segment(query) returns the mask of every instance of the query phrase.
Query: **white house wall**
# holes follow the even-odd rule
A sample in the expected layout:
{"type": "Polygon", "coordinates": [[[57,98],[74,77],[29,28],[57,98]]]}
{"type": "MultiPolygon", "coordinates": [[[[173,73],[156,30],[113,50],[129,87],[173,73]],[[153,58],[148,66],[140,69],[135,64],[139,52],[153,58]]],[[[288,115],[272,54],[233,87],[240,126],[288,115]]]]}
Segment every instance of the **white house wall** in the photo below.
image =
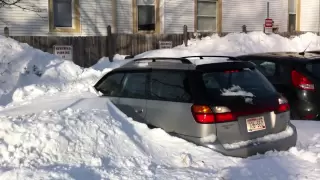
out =
{"type": "Polygon", "coordinates": [[[275,25],[279,25],[279,31],[287,31],[288,9],[287,0],[222,0],[222,32],[238,32],[242,31],[242,25],[246,25],[248,31],[259,31],[263,30],[264,21],[267,16],[267,2],[271,3],[270,4],[269,10],[269,16],[275,21],[275,25]]]}
{"type": "Polygon", "coordinates": [[[301,0],[301,6],[300,25],[300,31],[306,31],[319,32],[320,30],[320,25],[319,14],[320,0],[301,0]]]}
{"type": "Polygon", "coordinates": [[[193,0],[164,0],[164,10],[163,8],[164,14],[163,21],[164,27],[164,33],[170,34],[171,33],[182,33],[183,31],[183,26],[186,25],[188,26],[188,31],[193,32],[194,30],[194,26],[195,8],[194,10],[195,4],[194,6],[195,1],[193,0]]]}
{"type": "MultiPolygon", "coordinates": [[[[0,35],[4,35],[4,30],[3,32],[4,27],[8,27],[10,32],[10,35],[18,36],[31,35],[47,35],[45,34],[49,31],[48,20],[48,1],[42,0],[33,0],[35,2],[31,4],[36,4],[37,8],[43,9],[42,10],[42,12],[38,13],[33,12],[25,10],[24,12],[21,8],[19,8],[14,6],[8,7],[4,7],[0,8],[0,35]]],[[[22,1],[19,5],[23,6],[27,6],[32,5],[26,1],[22,1]]]]}
{"type": "Polygon", "coordinates": [[[81,28],[81,35],[93,36],[96,35],[107,35],[107,27],[108,25],[112,25],[112,1],[110,0],[80,0],[80,6],[81,28]]]}
{"type": "Polygon", "coordinates": [[[132,0],[117,0],[116,5],[117,3],[117,32],[120,33],[132,33],[133,31],[133,21],[132,14],[133,16],[132,7],[132,0]]]}
{"type": "Polygon", "coordinates": [[[34,2],[32,4],[36,5],[36,7],[42,10],[39,14],[31,11],[23,10],[14,6],[9,7],[1,8],[0,13],[0,35],[4,34],[3,30],[5,26],[9,27],[10,35],[15,36],[46,36],[50,35],[73,36],[86,36],[103,35],[107,35],[107,26],[112,24],[112,0],[97,0],[93,1],[83,0],[79,0],[80,5],[80,9],[81,33],[63,33],[51,34],[49,31],[49,18],[48,14],[49,10],[48,4],[48,0],[32,0],[28,1],[23,1],[18,4],[23,7],[27,7],[31,5],[22,3],[34,2]]]}

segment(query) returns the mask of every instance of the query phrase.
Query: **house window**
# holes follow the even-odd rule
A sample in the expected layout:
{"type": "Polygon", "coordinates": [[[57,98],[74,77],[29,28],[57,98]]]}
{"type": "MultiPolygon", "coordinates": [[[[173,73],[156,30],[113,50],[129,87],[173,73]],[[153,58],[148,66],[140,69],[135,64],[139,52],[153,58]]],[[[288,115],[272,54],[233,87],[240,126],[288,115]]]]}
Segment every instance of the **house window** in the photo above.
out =
{"type": "Polygon", "coordinates": [[[138,31],[155,31],[156,26],[155,9],[155,0],[137,0],[137,21],[138,31]]]}
{"type": "Polygon", "coordinates": [[[201,32],[204,31],[215,32],[217,29],[217,25],[216,27],[217,21],[217,0],[197,0],[196,18],[197,22],[197,30],[201,32]]]}
{"type": "Polygon", "coordinates": [[[296,10],[297,12],[296,8],[297,10],[296,6],[297,2],[296,4],[296,0],[288,0],[288,7],[289,11],[288,18],[288,28],[289,32],[295,31],[296,29],[296,17],[297,15],[296,10]]]}
{"type": "Polygon", "coordinates": [[[72,27],[72,0],[54,0],[53,3],[54,24],[55,27],[72,27]]]}
{"type": "Polygon", "coordinates": [[[78,9],[79,5],[79,0],[49,0],[49,14],[50,12],[49,21],[50,31],[53,32],[79,32],[80,30],[80,14],[78,9]]]}

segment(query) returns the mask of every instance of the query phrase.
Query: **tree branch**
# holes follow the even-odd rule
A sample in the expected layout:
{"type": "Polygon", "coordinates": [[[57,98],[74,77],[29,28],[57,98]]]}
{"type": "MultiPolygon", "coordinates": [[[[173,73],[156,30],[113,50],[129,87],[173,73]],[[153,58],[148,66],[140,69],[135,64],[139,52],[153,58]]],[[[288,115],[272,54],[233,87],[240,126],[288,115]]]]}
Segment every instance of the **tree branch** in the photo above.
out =
{"type": "Polygon", "coordinates": [[[35,12],[39,17],[45,19],[45,17],[44,17],[39,14],[41,11],[41,9],[39,8],[33,7],[35,6],[31,7],[26,7],[19,4],[22,0],[0,0],[0,8],[2,7],[9,6],[7,7],[13,6],[17,7],[23,10],[24,12],[25,10],[28,11],[35,12]]]}

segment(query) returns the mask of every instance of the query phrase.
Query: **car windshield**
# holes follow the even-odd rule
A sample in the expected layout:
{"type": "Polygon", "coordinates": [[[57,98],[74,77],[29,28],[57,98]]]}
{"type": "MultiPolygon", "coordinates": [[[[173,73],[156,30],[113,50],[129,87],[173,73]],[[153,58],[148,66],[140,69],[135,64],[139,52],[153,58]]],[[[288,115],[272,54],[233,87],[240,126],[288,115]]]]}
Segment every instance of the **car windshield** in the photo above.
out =
{"type": "Polygon", "coordinates": [[[272,94],[276,93],[276,91],[272,84],[257,70],[245,69],[240,70],[231,71],[215,72],[209,72],[203,73],[202,78],[208,93],[209,93],[209,96],[234,96],[257,97],[266,97],[272,94]]]}
{"type": "Polygon", "coordinates": [[[306,64],[306,69],[311,73],[317,78],[320,78],[320,63],[318,60],[317,62],[313,62],[306,64]]]}

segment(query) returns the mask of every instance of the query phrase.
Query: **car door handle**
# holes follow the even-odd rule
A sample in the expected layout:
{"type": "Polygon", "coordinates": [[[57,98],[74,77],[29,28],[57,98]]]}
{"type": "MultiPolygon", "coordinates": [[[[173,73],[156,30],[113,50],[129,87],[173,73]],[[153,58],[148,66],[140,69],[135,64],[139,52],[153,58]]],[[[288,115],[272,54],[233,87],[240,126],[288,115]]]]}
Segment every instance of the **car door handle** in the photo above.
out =
{"type": "Polygon", "coordinates": [[[141,114],[139,113],[143,113],[143,109],[136,109],[135,112],[141,114]]]}

